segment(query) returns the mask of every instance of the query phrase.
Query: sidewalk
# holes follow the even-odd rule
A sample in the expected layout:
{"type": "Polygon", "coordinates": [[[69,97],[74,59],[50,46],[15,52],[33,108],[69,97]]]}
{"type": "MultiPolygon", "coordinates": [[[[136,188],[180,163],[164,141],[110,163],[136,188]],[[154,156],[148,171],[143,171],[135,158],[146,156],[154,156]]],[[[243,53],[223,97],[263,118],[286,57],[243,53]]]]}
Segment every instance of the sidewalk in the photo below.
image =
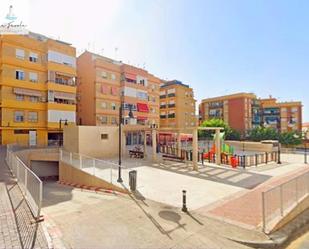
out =
{"type": "Polygon", "coordinates": [[[21,192],[6,164],[5,159],[6,154],[5,147],[1,146],[0,149],[0,249],[15,248],[48,248],[48,246],[41,223],[33,223],[33,216],[25,200],[24,200],[21,192]]]}
{"type": "Polygon", "coordinates": [[[250,229],[254,229],[258,227],[262,222],[262,192],[275,186],[279,185],[284,182],[303,173],[308,172],[309,168],[306,166],[298,169],[287,173],[283,175],[274,177],[254,189],[250,191],[242,191],[239,195],[224,202],[219,202],[212,205],[203,207],[196,211],[200,214],[207,216],[214,217],[218,219],[250,229]]]}

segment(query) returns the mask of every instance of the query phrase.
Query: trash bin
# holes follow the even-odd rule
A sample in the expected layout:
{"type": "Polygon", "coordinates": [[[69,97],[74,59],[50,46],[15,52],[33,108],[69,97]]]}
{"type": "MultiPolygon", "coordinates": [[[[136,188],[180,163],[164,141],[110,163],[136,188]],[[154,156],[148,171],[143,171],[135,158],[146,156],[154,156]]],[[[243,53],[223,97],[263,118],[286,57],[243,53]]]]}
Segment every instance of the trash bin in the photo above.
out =
{"type": "Polygon", "coordinates": [[[133,170],[129,172],[129,182],[130,190],[132,191],[136,191],[136,187],[137,175],[137,171],[135,170],[133,170]]]}

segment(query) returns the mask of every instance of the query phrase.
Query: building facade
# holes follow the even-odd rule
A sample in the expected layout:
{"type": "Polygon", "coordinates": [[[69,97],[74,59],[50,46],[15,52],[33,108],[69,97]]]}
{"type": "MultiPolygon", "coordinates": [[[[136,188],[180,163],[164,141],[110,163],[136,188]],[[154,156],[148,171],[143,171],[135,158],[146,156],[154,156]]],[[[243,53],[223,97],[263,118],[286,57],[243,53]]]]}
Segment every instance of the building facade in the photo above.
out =
{"type": "Polygon", "coordinates": [[[194,127],[197,125],[197,121],[195,113],[195,109],[196,101],[194,97],[193,89],[177,80],[169,81],[161,85],[160,92],[160,127],[165,128],[171,128],[184,129],[188,127],[194,127]]]}
{"type": "Polygon", "coordinates": [[[249,93],[239,93],[235,94],[212,98],[204,99],[199,106],[200,122],[210,119],[215,118],[224,120],[228,124],[233,128],[241,132],[250,129],[257,124],[257,119],[254,113],[256,109],[256,95],[249,93]]]}
{"type": "Polygon", "coordinates": [[[256,97],[256,95],[251,93],[238,93],[234,94],[212,98],[202,100],[202,101],[199,107],[200,118],[200,122],[213,118],[222,119],[234,129],[239,131],[244,134],[247,131],[257,126],[270,127],[282,132],[294,130],[301,131],[302,127],[302,102],[279,102],[274,98],[261,99],[256,97]]]}
{"type": "Polygon", "coordinates": [[[26,145],[47,145],[49,141],[57,141],[61,140],[62,130],[59,123],[66,124],[75,123],[76,119],[76,87],[75,83],[76,71],[76,49],[69,44],[61,41],[48,38],[42,35],[33,33],[26,35],[0,35],[0,42],[0,138],[1,144],[7,144],[16,143],[26,145]]]}
{"type": "MultiPolygon", "coordinates": [[[[79,125],[93,125],[97,126],[108,125],[119,125],[119,108],[121,104],[123,108],[122,118],[124,125],[140,125],[145,126],[156,125],[158,128],[160,124],[159,113],[159,95],[161,80],[143,69],[128,65],[118,61],[86,51],[77,59],[78,82],[78,104],[77,113],[79,125]]],[[[127,138],[127,144],[137,144],[141,139],[140,134],[132,132],[127,138]]]]}

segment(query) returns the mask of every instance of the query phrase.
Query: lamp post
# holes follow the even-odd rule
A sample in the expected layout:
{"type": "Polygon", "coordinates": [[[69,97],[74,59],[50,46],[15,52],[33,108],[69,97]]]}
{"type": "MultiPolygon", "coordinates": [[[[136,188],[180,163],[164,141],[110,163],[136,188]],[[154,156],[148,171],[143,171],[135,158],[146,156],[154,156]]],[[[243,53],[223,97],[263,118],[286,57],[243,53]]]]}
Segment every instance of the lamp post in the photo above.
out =
{"type": "Polygon", "coordinates": [[[307,137],[305,137],[304,144],[305,151],[304,154],[304,163],[307,164],[307,140],[308,142],[307,137]]]}
{"type": "Polygon", "coordinates": [[[123,181],[121,175],[121,166],[122,160],[121,156],[122,146],[122,104],[120,104],[119,111],[119,123],[118,121],[119,125],[119,146],[118,163],[118,177],[117,182],[122,183],[123,181]]]}
{"type": "Polygon", "coordinates": [[[61,133],[62,126],[62,122],[64,122],[64,126],[67,126],[68,124],[68,120],[66,119],[60,119],[59,122],[59,130],[58,143],[60,147],[62,145],[60,133],[61,133]]]}

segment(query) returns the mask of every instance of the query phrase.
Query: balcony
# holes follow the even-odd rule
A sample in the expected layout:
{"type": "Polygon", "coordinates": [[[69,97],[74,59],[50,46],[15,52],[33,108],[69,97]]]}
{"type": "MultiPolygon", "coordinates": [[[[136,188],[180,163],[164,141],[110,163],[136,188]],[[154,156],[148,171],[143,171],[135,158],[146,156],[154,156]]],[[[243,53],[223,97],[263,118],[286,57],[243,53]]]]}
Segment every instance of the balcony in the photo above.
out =
{"type": "Polygon", "coordinates": [[[166,98],[166,95],[160,95],[160,99],[166,98]]]}
{"type": "Polygon", "coordinates": [[[174,108],[175,106],[175,104],[169,104],[168,107],[170,108],[174,108]]]}
{"type": "Polygon", "coordinates": [[[175,93],[171,93],[166,96],[170,97],[175,97],[177,95],[175,93]]]}
{"type": "Polygon", "coordinates": [[[166,105],[162,105],[161,104],[160,109],[165,109],[166,107],[166,105]]]}
{"type": "Polygon", "coordinates": [[[160,115],[161,120],[162,119],[165,119],[166,117],[166,115],[160,115]]]}
{"type": "Polygon", "coordinates": [[[175,114],[168,114],[168,118],[175,118],[175,114]]]}

